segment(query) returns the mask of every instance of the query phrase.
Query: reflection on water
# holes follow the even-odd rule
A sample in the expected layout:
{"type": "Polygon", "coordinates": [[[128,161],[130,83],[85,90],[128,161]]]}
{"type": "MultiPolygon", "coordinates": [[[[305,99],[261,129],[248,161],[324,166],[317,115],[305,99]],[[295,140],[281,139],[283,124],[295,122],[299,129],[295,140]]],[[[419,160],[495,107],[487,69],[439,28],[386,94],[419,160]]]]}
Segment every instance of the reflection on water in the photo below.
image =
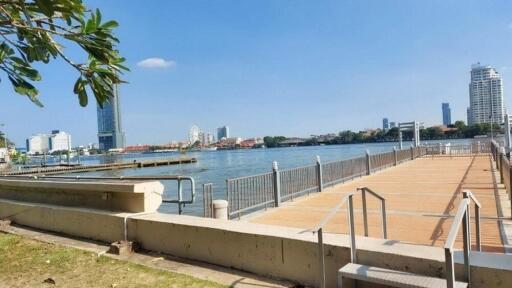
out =
{"type": "MultiPolygon", "coordinates": [[[[280,148],[272,149],[262,149],[198,152],[187,153],[186,157],[194,157],[198,159],[197,163],[166,166],[140,168],[73,174],[74,175],[103,176],[112,176],[175,175],[185,175],[194,177],[196,184],[196,203],[186,206],[183,213],[191,215],[202,215],[202,184],[211,182],[214,186],[214,199],[225,198],[225,179],[230,178],[252,175],[271,171],[272,161],[278,161],[280,169],[285,169],[314,164],[317,155],[319,155],[323,163],[362,156],[367,148],[371,153],[390,152],[397,143],[376,143],[371,144],[334,145],[324,146],[280,148]]],[[[108,163],[104,161],[130,162],[134,160],[141,160],[183,157],[180,153],[163,153],[161,154],[132,154],[103,157],[98,156],[84,157],[81,162],[85,164],[108,163]]],[[[164,194],[166,198],[176,199],[177,182],[173,181],[163,181],[165,188],[164,194]]],[[[173,204],[163,204],[160,209],[161,212],[172,213],[177,213],[177,206],[173,204]]],[[[467,143],[469,140],[451,140],[449,141],[436,141],[435,143],[443,142],[460,143],[467,143]]],[[[410,147],[411,142],[406,142],[403,147],[410,147]]],[[[184,197],[188,197],[186,188],[184,188],[184,197]]]]}

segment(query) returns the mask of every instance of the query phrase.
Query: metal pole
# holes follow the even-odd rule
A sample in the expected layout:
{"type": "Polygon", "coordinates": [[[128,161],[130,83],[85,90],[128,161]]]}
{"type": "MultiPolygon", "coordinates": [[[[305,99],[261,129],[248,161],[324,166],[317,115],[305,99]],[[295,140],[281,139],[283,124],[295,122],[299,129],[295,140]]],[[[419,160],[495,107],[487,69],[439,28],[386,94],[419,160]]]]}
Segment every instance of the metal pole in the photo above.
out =
{"type": "Polygon", "coordinates": [[[414,160],[414,149],[412,144],[411,143],[410,152],[411,156],[411,160],[414,160]]]}
{"type": "Polygon", "coordinates": [[[387,229],[387,223],[386,208],[385,199],[381,199],[381,206],[382,222],[382,226],[384,240],[388,238],[387,229]]]}
{"type": "Polygon", "coordinates": [[[324,256],[323,237],[323,229],[321,228],[317,231],[318,233],[318,243],[319,263],[319,268],[320,272],[319,276],[320,280],[319,287],[324,288],[326,287],[325,280],[325,267],[324,256]]]}
{"type": "Polygon", "coordinates": [[[361,190],[362,196],[362,201],[363,215],[364,229],[364,233],[365,237],[368,237],[368,217],[367,212],[366,193],[366,188],[362,188],[361,190]]]}
{"type": "Polygon", "coordinates": [[[398,130],[399,135],[398,133],[399,139],[399,149],[401,150],[403,149],[402,138],[402,132],[400,127],[400,123],[399,126],[399,132],[398,130]]]}
{"type": "Polygon", "coordinates": [[[317,155],[316,158],[316,162],[317,180],[319,192],[322,192],[323,190],[323,175],[322,166],[320,158],[321,157],[317,155]]]}
{"type": "Polygon", "coordinates": [[[510,129],[510,117],[507,113],[505,116],[505,142],[508,149],[511,150],[512,146],[511,136],[510,129]]]}
{"type": "Polygon", "coordinates": [[[349,228],[350,240],[351,240],[350,244],[351,252],[351,263],[356,263],[357,261],[356,247],[355,234],[354,212],[353,203],[353,195],[354,194],[350,195],[348,200],[349,202],[349,207],[348,212],[349,228]]]}
{"type": "Polygon", "coordinates": [[[371,168],[370,157],[370,153],[368,149],[366,149],[366,162],[367,174],[365,175],[370,175],[371,173],[371,168]]]}
{"type": "MultiPolygon", "coordinates": [[[[512,218],[512,187],[510,187],[507,188],[509,188],[507,192],[509,195],[509,196],[511,203],[511,220],[512,218]]],[[[510,166],[506,168],[509,169],[509,182],[511,186],[512,186],[512,166],[510,166]]]]}
{"type": "Polygon", "coordinates": [[[445,248],[445,254],[446,272],[447,288],[454,288],[455,281],[454,264],[453,256],[452,252],[450,248],[445,248]]]}
{"type": "Polygon", "coordinates": [[[394,157],[394,166],[397,166],[398,162],[397,154],[397,150],[396,147],[393,147],[394,157]]]}
{"type": "Polygon", "coordinates": [[[179,215],[183,214],[182,213],[182,189],[181,180],[178,180],[178,199],[179,215]]]}
{"type": "Polygon", "coordinates": [[[470,275],[470,258],[469,260],[470,243],[469,238],[470,240],[469,229],[469,205],[468,205],[464,214],[463,219],[463,243],[464,265],[464,276],[466,282],[469,283],[471,282],[470,275]]]}
{"type": "Polygon", "coordinates": [[[281,202],[280,183],[280,175],[278,167],[278,163],[275,161],[273,161],[272,170],[273,174],[274,188],[274,193],[275,207],[279,207],[281,202]]]}

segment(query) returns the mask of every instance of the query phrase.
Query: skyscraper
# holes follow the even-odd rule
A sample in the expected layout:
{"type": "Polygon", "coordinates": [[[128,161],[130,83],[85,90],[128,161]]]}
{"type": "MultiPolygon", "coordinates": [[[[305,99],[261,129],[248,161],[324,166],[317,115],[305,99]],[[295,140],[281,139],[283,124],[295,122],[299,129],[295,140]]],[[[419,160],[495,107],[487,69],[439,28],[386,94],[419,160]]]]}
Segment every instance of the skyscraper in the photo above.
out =
{"type": "Polygon", "coordinates": [[[110,149],[121,148],[125,148],[125,135],[123,131],[122,132],[120,103],[117,87],[115,89],[114,97],[103,104],[103,109],[98,105],[97,109],[98,131],[99,149],[106,151],[110,149]]]}
{"type": "Polygon", "coordinates": [[[505,111],[503,96],[503,89],[501,76],[495,69],[490,66],[485,66],[478,64],[476,64],[471,66],[471,80],[469,87],[470,105],[468,109],[468,125],[487,123],[492,123],[499,124],[503,122],[505,111]]]}
{"type": "Polygon", "coordinates": [[[219,141],[223,138],[230,138],[229,132],[229,128],[228,126],[224,126],[217,129],[217,140],[219,141]]]}
{"type": "Polygon", "coordinates": [[[388,118],[383,118],[382,122],[383,124],[383,130],[387,130],[390,129],[389,122],[388,118]]]}
{"type": "Polygon", "coordinates": [[[442,109],[443,125],[447,126],[450,125],[451,125],[451,110],[449,106],[449,103],[442,103],[442,109]]]}

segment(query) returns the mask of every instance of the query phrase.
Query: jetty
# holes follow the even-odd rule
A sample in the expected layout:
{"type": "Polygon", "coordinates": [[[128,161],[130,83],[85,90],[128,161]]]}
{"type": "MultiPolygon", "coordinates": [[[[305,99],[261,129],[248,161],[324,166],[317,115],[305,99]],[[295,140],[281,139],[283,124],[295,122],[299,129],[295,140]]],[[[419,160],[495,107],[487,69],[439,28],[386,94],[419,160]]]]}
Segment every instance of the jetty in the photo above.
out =
{"type": "Polygon", "coordinates": [[[63,165],[47,167],[41,167],[5,172],[1,175],[6,176],[37,175],[53,175],[75,173],[94,172],[101,171],[125,169],[164,166],[184,164],[197,162],[197,158],[190,158],[178,158],[162,159],[138,161],[134,160],[133,162],[108,163],[104,164],[79,165],[63,165]]]}

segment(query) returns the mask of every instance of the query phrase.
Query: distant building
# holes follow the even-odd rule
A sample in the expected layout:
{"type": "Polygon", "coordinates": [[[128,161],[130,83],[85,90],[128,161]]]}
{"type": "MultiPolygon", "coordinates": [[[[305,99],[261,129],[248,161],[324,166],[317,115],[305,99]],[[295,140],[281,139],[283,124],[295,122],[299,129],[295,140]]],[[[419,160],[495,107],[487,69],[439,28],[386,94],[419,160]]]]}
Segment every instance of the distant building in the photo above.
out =
{"type": "Polygon", "coordinates": [[[230,138],[229,128],[228,126],[224,126],[217,129],[217,140],[219,141],[224,138],[230,138]]]}
{"type": "Polygon", "coordinates": [[[396,122],[390,122],[389,126],[391,130],[391,128],[396,128],[397,127],[396,122]]]}
{"type": "Polygon", "coordinates": [[[390,129],[389,121],[388,118],[383,118],[382,122],[383,124],[383,130],[387,130],[390,129]]]}
{"type": "Polygon", "coordinates": [[[53,130],[51,134],[39,134],[32,136],[26,140],[27,148],[27,153],[32,155],[37,154],[51,153],[52,152],[65,150],[66,151],[71,150],[72,146],[71,135],[65,132],[58,130],[53,130]]]}
{"type": "Polygon", "coordinates": [[[450,125],[452,124],[451,119],[451,110],[449,106],[449,103],[442,103],[442,109],[443,125],[446,126],[450,125]]]}
{"type": "Polygon", "coordinates": [[[121,118],[120,101],[117,88],[116,86],[113,99],[111,99],[107,102],[103,103],[103,107],[97,106],[98,135],[99,145],[99,149],[102,150],[107,151],[111,149],[119,149],[125,147],[125,135],[123,131],[122,132],[121,118]]]}
{"type": "Polygon", "coordinates": [[[9,153],[7,148],[0,148],[0,163],[4,163],[9,162],[9,153]]]}
{"type": "Polygon", "coordinates": [[[59,151],[66,150],[71,150],[72,146],[71,135],[65,132],[57,130],[53,130],[51,135],[49,137],[49,152],[59,151]]]}
{"type": "Polygon", "coordinates": [[[499,73],[491,66],[485,66],[478,64],[476,64],[471,66],[471,80],[469,87],[470,105],[468,109],[468,125],[487,123],[493,123],[500,124],[504,121],[505,109],[503,97],[503,88],[502,79],[499,73]]]}

